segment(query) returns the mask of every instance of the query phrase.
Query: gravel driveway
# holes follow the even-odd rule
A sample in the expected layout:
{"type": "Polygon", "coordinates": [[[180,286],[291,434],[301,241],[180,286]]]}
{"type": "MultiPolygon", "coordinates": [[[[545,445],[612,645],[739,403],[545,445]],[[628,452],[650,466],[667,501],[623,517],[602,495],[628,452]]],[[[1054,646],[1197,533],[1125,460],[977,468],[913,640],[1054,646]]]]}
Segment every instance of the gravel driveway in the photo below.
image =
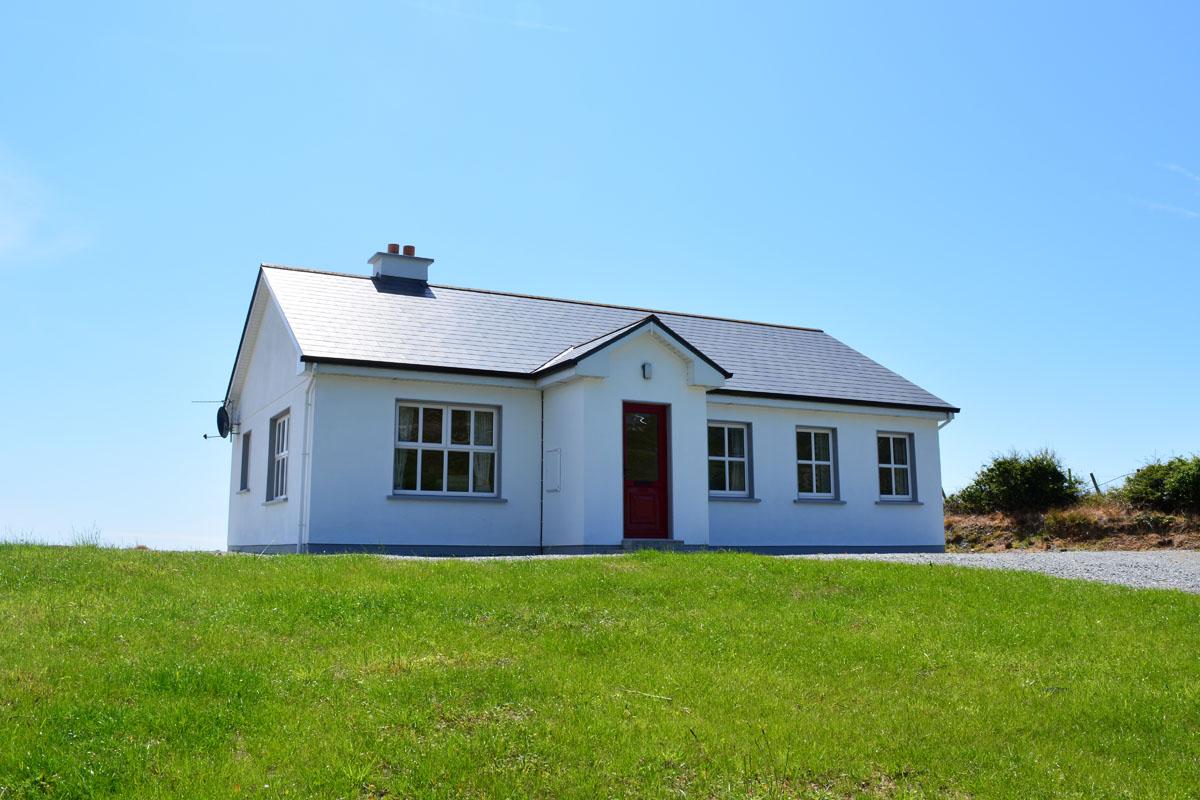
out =
{"type": "MultiPolygon", "coordinates": [[[[882,561],[895,563],[949,565],[968,567],[1032,571],[1063,578],[1088,580],[1141,588],[1173,589],[1200,594],[1200,551],[1176,550],[1172,551],[1016,551],[997,553],[892,554],[833,554],[776,556],[780,558],[802,558],[826,560],[848,559],[882,561]]],[[[462,558],[470,561],[565,559],[603,557],[596,555],[547,555],[520,556],[479,556],[462,558]]],[[[427,560],[427,556],[385,555],[381,558],[405,560],[427,560]]]]}
{"type": "Polygon", "coordinates": [[[830,559],[860,559],[915,564],[934,564],[997,569],[1010,569],[1040,572],[1057,577],[1089,580],[1141,588],[1175,589],[1200,594],[1200,551],[1112,551],[1104,552],[1082,551],[1034,552],[921,554],[855,554],[791,556],[801,558],[830,559]]]}

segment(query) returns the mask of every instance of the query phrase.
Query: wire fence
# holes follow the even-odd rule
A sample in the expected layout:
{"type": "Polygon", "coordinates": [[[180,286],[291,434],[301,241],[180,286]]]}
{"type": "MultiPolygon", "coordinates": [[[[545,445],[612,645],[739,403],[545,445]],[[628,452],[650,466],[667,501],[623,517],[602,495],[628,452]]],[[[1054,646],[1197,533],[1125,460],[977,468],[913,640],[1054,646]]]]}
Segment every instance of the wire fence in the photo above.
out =
{"type": "MultiPolygon", "coordinates": [[[[1111,478],[1108,480],[1098,482],[1098,486],[1102,487],[1107,486],[1135,474],[1134,472],[1131,472],[1111,478]]],[[[1098,477],[1104,477],[1103,475],[1098,477]]]]}

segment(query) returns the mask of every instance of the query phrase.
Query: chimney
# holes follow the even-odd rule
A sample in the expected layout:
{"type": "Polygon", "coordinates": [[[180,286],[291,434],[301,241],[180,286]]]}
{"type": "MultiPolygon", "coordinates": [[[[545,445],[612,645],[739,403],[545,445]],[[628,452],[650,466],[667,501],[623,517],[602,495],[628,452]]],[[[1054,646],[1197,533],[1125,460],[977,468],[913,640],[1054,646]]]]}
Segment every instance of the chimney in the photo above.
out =
{"type": "Polygon", "coordinates": [[[373,266],[373,274],[375,278],[387,277],[392,278],[400,278],[428,282],[428,266],[433,263],[433,259],[417,257],[415,253],[415,246],[405,244],[402,255],[398,244],[387,244],[387,252],[376,252],[367,262],[373,266]]]}

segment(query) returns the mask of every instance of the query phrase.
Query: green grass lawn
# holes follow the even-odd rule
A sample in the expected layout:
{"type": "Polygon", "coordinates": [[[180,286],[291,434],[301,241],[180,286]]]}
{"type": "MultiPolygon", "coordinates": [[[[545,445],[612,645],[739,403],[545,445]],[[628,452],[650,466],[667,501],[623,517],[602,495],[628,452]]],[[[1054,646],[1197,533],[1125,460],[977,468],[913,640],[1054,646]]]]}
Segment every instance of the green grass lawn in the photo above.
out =
{"type": "Polygon", "coordinates": [[[738,797],[1200,797],[1200,596],[1064,581],[1027,573],[857,562],[819,562],[727,554],[663,554],[539,561],[398,561],[366,556],[260,557],[4,545],[0,547],[0,800],[19,797],[738,797]]]}

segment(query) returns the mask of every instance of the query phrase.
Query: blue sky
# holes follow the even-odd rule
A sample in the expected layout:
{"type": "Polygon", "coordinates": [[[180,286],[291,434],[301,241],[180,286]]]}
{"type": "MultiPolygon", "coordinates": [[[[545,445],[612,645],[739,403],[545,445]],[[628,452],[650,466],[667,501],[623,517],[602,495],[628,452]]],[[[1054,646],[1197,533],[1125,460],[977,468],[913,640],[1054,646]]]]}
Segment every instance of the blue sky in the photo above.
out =
{"type": "Polygon", "coordinates": [[[964,410],[941,440],[945,489],[960,488],[993,452],[1052,446],[1075,471],[1113,478],[1153,457],[1200,451],[1200,276],[1199,6],[1188,3],[575,3],[459,1],[307,6],[294,3],[6,4],[0,15],[0,396],[0,533],[60,542],[93,528],[113,543],[218,548],[224,544],[229,443],[203,440],[216,406],[190,402],[223,397],[259,261],[364,273],[368,256],[388,242],[414,243],[443,283],[820,327],[964,410]]]}

